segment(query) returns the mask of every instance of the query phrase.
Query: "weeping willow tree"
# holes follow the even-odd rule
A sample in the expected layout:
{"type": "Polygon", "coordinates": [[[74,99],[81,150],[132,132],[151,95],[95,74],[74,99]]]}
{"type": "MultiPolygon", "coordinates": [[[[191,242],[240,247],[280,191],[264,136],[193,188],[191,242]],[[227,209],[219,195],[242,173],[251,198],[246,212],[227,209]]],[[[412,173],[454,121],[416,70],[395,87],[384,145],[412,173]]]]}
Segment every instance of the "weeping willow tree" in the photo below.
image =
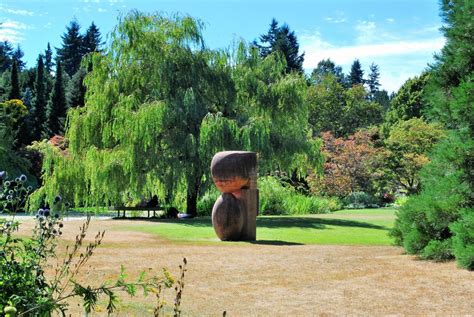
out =
{"type": "Polygon", "coordinates": [[[130,204],[150,197],[156,193],[165,204],[185,200],[188,214],[195,215],[198,195],[204,191],[209,179],[208,172],[210,160],[214,152],[225,149],[258,151],[265,170],[271,167],[302,170],[306,163],[319,161],[318,146],[307,140],[307,110],[305,99],[306,83],[301,75],[284,75],[285,64],[279,56],[272,56],[262,59],[242,45],[232,54],[208,50],[204,45],[201,22],[187,16],[148,15],[134,11],[123,18],[111,35],[110,47],[103,53],[90,56],[93,70],[85,79],[87,90],[85,107],[69,110],[66,137],[69,145],[65,151],[52,146],[44,146],[43,187],[35,193],[34,201],[48,200],[60,193],[67,199],[83,205],[130,204]]]}

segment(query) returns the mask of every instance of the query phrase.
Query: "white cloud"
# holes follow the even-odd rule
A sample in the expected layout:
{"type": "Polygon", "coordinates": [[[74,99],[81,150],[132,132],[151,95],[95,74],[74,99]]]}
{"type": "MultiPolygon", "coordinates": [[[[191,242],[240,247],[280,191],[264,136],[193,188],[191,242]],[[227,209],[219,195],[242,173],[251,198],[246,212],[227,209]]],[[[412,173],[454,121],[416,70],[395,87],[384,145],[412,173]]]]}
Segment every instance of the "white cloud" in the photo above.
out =
{"type": "Polygon", "coordinates": [[[338,18],[336,17],[337,18],[331,17],[326,17],[325,20],[326,21],[330,23],[336,23],[334,24],[342,23],[346,22],[346,19],[343,17],[338,18]]]}
{"type": "Polygon", "coordinates": [[[395,21],[395,19],[393,18],[387,18],[386,21],[390,23],[396,22],[395,21]]]}
{"type": "Polygon", "coordinates": [[[0,22],[0,28],[12,29],[21,30],[27,29],[29,27],[25,24],[20,22],[9,20],[7,20],[3,22],[0,22]]]}
{"type": "Polygon", "coordinates": [[[102,8],[98,8],[97,11],[100,13],[107,12],[107,10],[102,8]]]}
{"type": "Polygon", "coordinates": [[[338,65],[342,66],[345,72],[348,72],[352,63],[355,59],[359,59],[363,67],[366,68],[373,62],[380,66],[381,77],[380,80],[383,88],[389,91],[396,91],[408,78],[419,74],[426,67],[428,62],[432,60],[433,53],[440,50],[444,45],[445,41],[443,37],[420,40],[409,39],[397,41],[390,40],[385,42],[377,43],[358,43],[351,45],[339,46],[324,40],[319,32],[313,32],[313,34],[300,36],[300,43],[301,51],[305,52],[304,68],[308,71],[314,69],[319,61],[329,58],[338,65]]]}
{"type": "Polygon", "coordinates": [[[19,43],[25,39],[22,37],[22,33],[17,30],[12,29],[8,29],[0,28],[0,41],[8,41],[12,43],[19,43]]]}
{"type": "Polygon", "coordinates": [[[325,18],[325,22],[326,21],[329,23],[333,23],[335,24],[342,23],[346,22],[346,18],[344,12],[340,11],[336,11],[334,15],[335,16],[330,16],[325,18]]]}
{"type": "Polygon", "coordinates": [[[14,43],[19,43],[24,40],[23,34],[23,30],[25,30],[31,28],[27,25],[23,23],[15,21],[10,20],[7,20],[0,22],[0,40],[3,41],[8,41],[14,43]]]}
{"type": "Polygon", "coordinates": [[[22,9],[13,9],[7,8],[1,5],[0,6],[0,11],[5,12],[10,14],[26,16],[33,16],[34,14],[34,12],[22,9]]]}
{"type": "Polygon", "coordinates": [[[364,43],[371,42],[376,38],[376,26],[375,22],[371,21],[358,21],[357,26],[356,24],[355,29],[358,33],[357,37],[357,41],[360,43],[364,43]]]}

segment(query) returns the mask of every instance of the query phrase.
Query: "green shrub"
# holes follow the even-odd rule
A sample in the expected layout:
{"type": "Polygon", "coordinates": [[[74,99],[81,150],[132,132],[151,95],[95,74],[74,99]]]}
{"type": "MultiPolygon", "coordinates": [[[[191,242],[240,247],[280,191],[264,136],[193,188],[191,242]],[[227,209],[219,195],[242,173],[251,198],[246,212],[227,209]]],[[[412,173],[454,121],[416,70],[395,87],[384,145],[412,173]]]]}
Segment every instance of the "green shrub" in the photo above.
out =
{"type": "Polygon", "coordinates": [[[474,208],[466,208],[461,211],[461,216],[457,222],[453,223],[450,227],[454,234],[453,241],[453,251],[459,266],[465,268],[469,270],[474,270],[474,208]]]}
{"type": "MultiPolygon", "coordinates": [[[[431,160],[422,170],[423,191],[418,195],[410,196],[406,203],[399,210],[394,228],[391,233],[397,243],[405,248],[408,253],[417,254],[424,258],[443,260],[451,258],[458,252],[463,255],[463,259],[470,258],[463,250],[469,251],[472,240],[469,241],[461,225],[452,225],[457,221],[462,224],[460,211],[468,202],[471,191],[469,185],[465,180],[464,170],[459,168],[462,164],[463,153],[467,148],[468,141],[462,139],[452,134],[449,139],[438,144],[431,160]],[[455,237],[457,233],[461,233],[461,237],[455,237]]],[[[469,222],[469,217],[466,218],[466,226],[469,222]]],[[[459,265],[466,266],[466,262],[459,265]]]]}
{"type": "Polygon", "coordinates": [[[441,240],[431,240],[424,248],[421,254],[421,258],[429,260],[433,260],[437,262],[447,261],[453,259],[453,256],[451,239],[441,240]]]}
{"type": "Polygon", "coordinates": [[[394,204],[399,207],[403,206],[407,201],[408,200],[408,196],[403,195],[401,196],[397,196],[395,200],[395,203],[394,204]]]}
{"type": "Polygon", "coordinates": [[[220,194],[217,190],[213,189],[215,190],[210,190],[208,191],[198,200],[197,205],[197,212],[198,216],[210,216],[215,202],[219,196],[220,194]]]}
{"type": "Polygon", "coordinates": [[[292,186],[285,186],[277,179],[274,177],[268,176],[259,178],[258,184],[259,188],[260,214],[265,215],[309,214],[328,213],[340,209],[340,204],[337,198],[327,198],[312,196],[307,196],[297,192],[292,186]]]}
{"type": "Polygon", "coordinates": [[[343,200],[343,204],[345,208],[352,209],[373,208],[377,208],[381,206],[378,200],[374,197],[364,192],[353,192],[346,196],[343,200]]]}

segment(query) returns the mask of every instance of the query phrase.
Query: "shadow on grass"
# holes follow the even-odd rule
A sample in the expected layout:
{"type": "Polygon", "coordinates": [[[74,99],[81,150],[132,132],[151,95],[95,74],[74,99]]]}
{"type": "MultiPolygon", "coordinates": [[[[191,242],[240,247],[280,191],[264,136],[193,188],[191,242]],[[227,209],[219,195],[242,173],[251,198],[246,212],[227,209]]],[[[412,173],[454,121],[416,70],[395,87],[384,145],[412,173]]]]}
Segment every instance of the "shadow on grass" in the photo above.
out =
{"type": "MultiPolygon", "coordinates": [[[[257,227],[263,227],[273,229],[295,228],[316,229],[327,229],[327,226],[354,227],[383,230],[389,230],[385,226],[375,225],[370,223],[359,221],[339,219],[324,218],[292,217],[273,216],[271,217],[261,217],[257,218],[257,227]]],[[[132,221],[136,220],[160,223],[164,223],[179,224],[184,226],[203,227],[212,227],[211,217],[202,217],[187,219],[165,219],[149,218],[137,217],[135,218],[125,218],[127,220],[132,221]]],[[[124,218],[115,218],[115,219],[124,220],[124,218]]]]}
{"type": "Polygon", "coordinates": [[[255,241],[248,241],[248,243],[258,245],[267,245],[284,246],[288,246],[305,245],[302,243],[292,242],[280,240],[257,240],[255,241]]]}

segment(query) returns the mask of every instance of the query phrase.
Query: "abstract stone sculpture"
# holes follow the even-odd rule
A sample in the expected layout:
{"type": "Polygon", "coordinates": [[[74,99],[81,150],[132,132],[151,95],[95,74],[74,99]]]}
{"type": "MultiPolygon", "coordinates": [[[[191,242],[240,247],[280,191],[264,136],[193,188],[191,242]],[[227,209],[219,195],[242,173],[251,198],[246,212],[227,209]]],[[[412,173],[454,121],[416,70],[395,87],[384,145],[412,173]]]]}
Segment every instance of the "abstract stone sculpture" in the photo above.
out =
{"type": "Polygon", "coordinates": [[[213,180],[216,186],[222,194],[215,202],[212,212],[212,220],[213,226],[218,237],[222,240],[256,240],[256,217],[258,213],[257,165],[256,153],[252,152],[236,151],[225,151],[215,154],[211,163],[211,172],[213,180]]]}

